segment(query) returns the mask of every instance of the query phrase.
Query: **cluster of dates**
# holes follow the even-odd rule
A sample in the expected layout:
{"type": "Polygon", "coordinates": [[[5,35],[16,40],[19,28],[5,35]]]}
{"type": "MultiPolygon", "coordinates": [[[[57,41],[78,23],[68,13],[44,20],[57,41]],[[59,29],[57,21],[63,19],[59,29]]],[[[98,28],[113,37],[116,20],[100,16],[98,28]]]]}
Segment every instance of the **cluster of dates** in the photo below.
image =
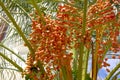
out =
{"type": "MultiPolygon", "coordinates": [[[[105,67],[110,65],[105,62],[109,59],[105,58],[105,60],[102,59],[104,58],[106,51],[104,50],[111,50],[115,52],[119,51],[120,47],[120,42],[119,44],[117,38],[120,34],[119,29],[120,24],[119,17],[118,19],[116,18],[120,16],[119,15],[115,15],[112,5],[109,0],[104,1],[102,0],[98,0],[95,4],[89,7],[88,8],[86,22],[86,31],[84,35],[82,35],[82,31],[83,27],[82,24],[83,12],[79,9],[74,7],[70,5],[64,4],[58,6],[58,11],[55,19],[53,19],[49,16],[43,14],[43,20],[41,20],[41,18],[36,12],[34,15],[34,20],[32,20],[32,33],[30,34],[31,40],[30,38],[30,43],[31,43],[35,51],[35,55],[33,56],[31,55],[28,57],[26,70],[27,74],[31,74],[34,72],[30,69],[34,66],[39,73],[40,69],[35,66],[38,61],[42,62],[43,66],[45,70],[45,74],[47,75],[47,79],[44,80],[46,80],[53,80],[56,75],[55,72],[60,70],[63,66],[66,68],[67,68],[67,73],[71,72],[72,68],[71,62],[73,53],[72,53],[69,51],[73,48],[79,48],[80,44],[80,42],[84,42],[84,47],[88,48],[86,49],[91,49],[92,44],[92,38],[96,39],[93,45],[94,45],[98,46],[97,50],[94,48],[98,55],[98,61],[100,64],[101,65],[105,67]],[[96,36],[94,37],[93,38],[93,34],[94,32],[96,36]]],[[[35,80],[44,79],[44,74],[41,78],[41,76],[34,75],[35,80]]]]}

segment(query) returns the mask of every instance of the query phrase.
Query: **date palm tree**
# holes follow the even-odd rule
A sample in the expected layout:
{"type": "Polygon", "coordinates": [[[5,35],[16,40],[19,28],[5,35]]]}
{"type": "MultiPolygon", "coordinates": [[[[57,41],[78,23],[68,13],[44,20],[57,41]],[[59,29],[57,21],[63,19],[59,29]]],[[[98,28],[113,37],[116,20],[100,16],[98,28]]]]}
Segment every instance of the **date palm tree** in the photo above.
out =
{"type": "MultiPolygon", "coordinates": [[[[119,21],[119,0],[0,0],[0,57],[1,55],[0,64],[0,77],[4,80],[6,74],[10,74],[7,80],[18,80],[17,76],[21,76],[16,74],[22,73],[23,79],[28,80],[66,80],[97,80],[97,75],[98,71],[101,67],[101,65],[105,67],[110,65],[106,62],[108,58],[104,58],[108,50],[111,50],[115,52],[120,48],[119,45],[118,37],[120,34],[119,21]],[[26,46],[29,51],[24,51],[25,48],[22,48],[23,53],[15,52],[16,47],[21,45],[21,44],[26,46]],[[87,73],[89,55],[92,55],[92,66],[91,73],[87,73]],[[54,38],[58,39],[56,42],[54,38]],[[49,60],[47,62],[46,56],[49,60]],[[26,65],[28,70],[24,67],[26,65]],[[113,30],[115,33],[110,32],[113,30]],[[50,54],[47,50],[51,51],[50,54]],[[44,34],[48,34],[45,37],[44,34]],[[50,42],[51,39],[54,42],[50,42]],[[56,43],[57,46],[53,45],[56,43]],[[55,50],[52,49],[54,46],[55,50]],[[114,12],[115,9],[117,12],[114,12]],[[40,52],[43,51],[43,54],[40,52]],[[57,49],[59,52],[58,54],[57,49]],[[43,56],[43,60],[42,57],[40,57],[43,56]],[[92,74],[92,76],[89,75],[92,74]]],[[[120,67],[120,63],[112,70],[106,69],[110,73],[104,80],[109,80],[112,76],[120,67]]],[[[119,73],[118,73],[112,78],[115,78],[119,73]]],[[[112,57],[115,58],[115,55],[112,57]]]]}

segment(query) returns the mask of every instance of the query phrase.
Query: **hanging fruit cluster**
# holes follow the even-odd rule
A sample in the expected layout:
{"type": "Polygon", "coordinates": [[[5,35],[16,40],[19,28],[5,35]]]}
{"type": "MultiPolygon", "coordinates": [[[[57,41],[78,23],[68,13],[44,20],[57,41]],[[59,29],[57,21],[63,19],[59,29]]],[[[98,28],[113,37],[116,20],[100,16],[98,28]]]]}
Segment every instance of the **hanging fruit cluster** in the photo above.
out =
{"type": "MultiPolygon", "coordinates": [[[[117,52],[120,50],[120,43],[118,41],[118,37],[120,34],[120,22],[119,17],[120,15],[115,12],[115,8],[113,8],[113,4],[111,4],[110,0],[104,0],[106,1],[100,0],[98,0],[94,5],[90,6],[90,8],[88,10],[88,15],[89,13],[88,20],[88,28],[89,26],[92,30],[93,27],[94,30],[92,31],[96,32],[96,42],[94,42],[98,45],[98,49],[94,51],[97,51],[98,62],[100,65],[100,67],[106,67],[106,69],[109,73],[110,71],[107,67],[111,65],[107,63],[108,58],[106,58],[104,59],[105,56],[107,51],[110,50],[116,53],[117,52]]],[[[111,57],[114,58],[120,58],[118,57],[120,56],[116,57],[114,53],[111,57]]],[[[117,0],[114,0],[113,3],[115,2],[115,4],[117,0]]]]}
{"type": "MultiPolygon", "coordinates": [[[[43,80],[53,80],[55,76],[58,76],[54,73],[57,71],[60,71],[63,66],[67,69],[67,72],[68,76],[71,74],[72,66],[71,67],[72,54],[70,51],[73,47],[75,48],[79,48],[80,44],[80,42],[83,42],[85,47],[88,49],[91,49],[91,43],[93,36],[93,32],[95,32],[96,37],[93,37],[96,39],[95,44],[97,43],[98,48],[94,51],[97,51],[98,57],[98,62],[104,66],[111,66],[105,62],[103,62],[103,59],[105,55],[106,51],[105,52],[106,48],[108,51],[109,49],[115,52],[117,52],[119,49],[119,43],[117,43],[117,36],[119,36],[120,34],[119,30],[120,22],[120,21],[115,18],[117,18],[114,12],[112,5],[109,0],[104,1],[102,0],[98,0],[95,4],[89,7],[87,13],[87,21],[86,31],[84,35],[82,35],[82,20],[83,12],[79,9],[74,7],[70,5],[65,5],[67,4],[61,5],[61,3],[58,7],[58,11],[55,19],[52,19],[50,16],[42,15],[44,20],[44,22],[42,21],[40,16],[37,13],[37,11],[34,15],[34,20],[32,20],[32,32],[30,35],[30,42],[32,45],[35,51],[35,52],[34,56],[31,56],[31,55],[28,57],[26,70],[27,74],[31,74],[36,80],[42,79],[43,80]],[[45,70],[45,74],[47,75],[47,79],[43,77],[45,77],[45,75],[41,77],[42,76],[37,76],[35,73],[33,76],[34,71],[30,69],[34,67],[38,74],[40,71],[39,67],[35,66],[38,62],[38,61],[42,62],[43,66],[45,70]]],[[[104,60],[107,61],[107,58],[104,60]]]]}

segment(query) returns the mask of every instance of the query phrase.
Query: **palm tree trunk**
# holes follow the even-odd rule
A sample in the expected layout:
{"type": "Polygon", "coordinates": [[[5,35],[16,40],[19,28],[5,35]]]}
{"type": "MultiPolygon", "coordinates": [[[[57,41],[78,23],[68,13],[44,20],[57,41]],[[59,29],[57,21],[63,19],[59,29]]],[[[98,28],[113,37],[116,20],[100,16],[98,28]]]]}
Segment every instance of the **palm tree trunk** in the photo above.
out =
{"type": "Polygon", "coordinates": [[[8,28],[7,24],[2,22],[2,25],[0,25],[0,43],[5,37],[7,28],[8,28]]]}

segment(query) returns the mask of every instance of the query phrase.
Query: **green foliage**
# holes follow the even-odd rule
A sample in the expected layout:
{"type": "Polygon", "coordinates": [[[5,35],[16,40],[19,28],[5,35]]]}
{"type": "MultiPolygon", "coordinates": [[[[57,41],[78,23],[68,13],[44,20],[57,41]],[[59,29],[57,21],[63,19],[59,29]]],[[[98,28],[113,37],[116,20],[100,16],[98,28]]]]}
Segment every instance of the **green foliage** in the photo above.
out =
{"type": "Polygon", "coordinates": [[[30,75],[26,75],[25,78],[25,80],[32,80],[34,79],[30,78],[30,75]]]}
{"type": "Polygon", "coordinates": [[[87,74],[86,76],[86,80],[93,80],[90,78],[90,74],[87,74]]]}

